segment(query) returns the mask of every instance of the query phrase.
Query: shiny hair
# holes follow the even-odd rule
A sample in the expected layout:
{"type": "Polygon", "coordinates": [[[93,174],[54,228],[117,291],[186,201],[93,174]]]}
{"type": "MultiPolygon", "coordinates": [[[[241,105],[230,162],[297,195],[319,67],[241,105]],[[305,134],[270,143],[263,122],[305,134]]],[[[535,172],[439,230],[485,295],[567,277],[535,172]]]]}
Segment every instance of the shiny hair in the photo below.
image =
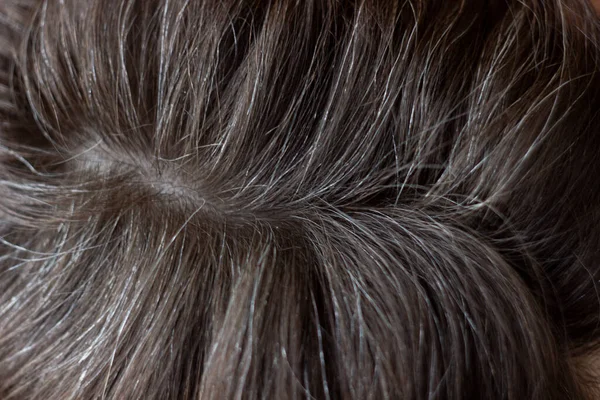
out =
{"type": "Polygon", "coordinates": [[[580,0],[355,0],[252,1],[238,0],[2,0],[0,7],[0,399],[11,399],[578,399],[590,395],[589,377],[576,361],[598,347],[600,307],[597,283],[600,278],[600,25],[590,5],[580,0]]]}

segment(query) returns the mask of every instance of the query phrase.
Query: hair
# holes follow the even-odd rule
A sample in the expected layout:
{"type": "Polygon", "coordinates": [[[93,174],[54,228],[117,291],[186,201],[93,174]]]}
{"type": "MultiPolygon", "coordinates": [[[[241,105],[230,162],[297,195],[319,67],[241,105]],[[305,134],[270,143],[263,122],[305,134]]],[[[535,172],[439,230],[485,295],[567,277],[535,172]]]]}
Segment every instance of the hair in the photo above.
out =
{"type": "Polygon", "coordinates": [[[591,396],[594,376],[580,366],[598,348],[600,255],[600,23],[589,4],[580,0],[355,0],[252,1],[236,0],[2,0],[0,8],[0,398],[5,399],[581,399],[591,396]]]}

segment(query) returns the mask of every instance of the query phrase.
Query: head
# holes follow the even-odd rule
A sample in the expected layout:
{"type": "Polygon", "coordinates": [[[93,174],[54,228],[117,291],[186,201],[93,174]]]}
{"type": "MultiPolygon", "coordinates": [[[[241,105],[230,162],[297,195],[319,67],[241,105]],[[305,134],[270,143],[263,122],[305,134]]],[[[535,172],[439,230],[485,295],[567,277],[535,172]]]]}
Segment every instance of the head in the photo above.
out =
{"type": "Polygon", "coordinates": [[[0,398],[6,399],[60,399],[125,398],[170,399],[273,398],[538,399],[593,398],[600,304],[596,283],[600,277],[600,26],[591,4],[579,0],[473,1],[398,0],[364,1],[113,0],[65,1],[5,0],[0,7],[0,398]]]}

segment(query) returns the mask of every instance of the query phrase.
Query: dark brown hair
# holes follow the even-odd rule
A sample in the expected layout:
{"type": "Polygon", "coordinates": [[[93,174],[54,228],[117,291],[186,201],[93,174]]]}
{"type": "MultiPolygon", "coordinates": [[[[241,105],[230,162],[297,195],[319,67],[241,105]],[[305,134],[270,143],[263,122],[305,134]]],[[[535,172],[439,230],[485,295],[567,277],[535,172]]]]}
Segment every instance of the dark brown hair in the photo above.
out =
{"type": "Polygon", "coordinates": [[[577,361],[596,350],[599,335],[600,223],[600,24],[589,4],[581,0],[304,0],[300,1],[190,0],[2,0],[0,7],[0,399],[397,399],[579,399],[590,395],[591,379],[577,361]]]}

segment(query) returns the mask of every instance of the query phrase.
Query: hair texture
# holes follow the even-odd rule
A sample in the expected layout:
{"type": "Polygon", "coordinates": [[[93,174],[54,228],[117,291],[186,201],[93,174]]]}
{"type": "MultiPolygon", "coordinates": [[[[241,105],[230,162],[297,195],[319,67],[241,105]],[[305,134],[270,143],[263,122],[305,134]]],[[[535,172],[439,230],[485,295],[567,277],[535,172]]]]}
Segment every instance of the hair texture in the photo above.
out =
{"type": "Polygon", "coordinates": [[[0,7],[0,399],[580,399],[590,395],[585,373],[576,361],[598,348],[600,255],[600,25],[590,5],[580,0],[270,0],[2,0],[0,7]]]}

